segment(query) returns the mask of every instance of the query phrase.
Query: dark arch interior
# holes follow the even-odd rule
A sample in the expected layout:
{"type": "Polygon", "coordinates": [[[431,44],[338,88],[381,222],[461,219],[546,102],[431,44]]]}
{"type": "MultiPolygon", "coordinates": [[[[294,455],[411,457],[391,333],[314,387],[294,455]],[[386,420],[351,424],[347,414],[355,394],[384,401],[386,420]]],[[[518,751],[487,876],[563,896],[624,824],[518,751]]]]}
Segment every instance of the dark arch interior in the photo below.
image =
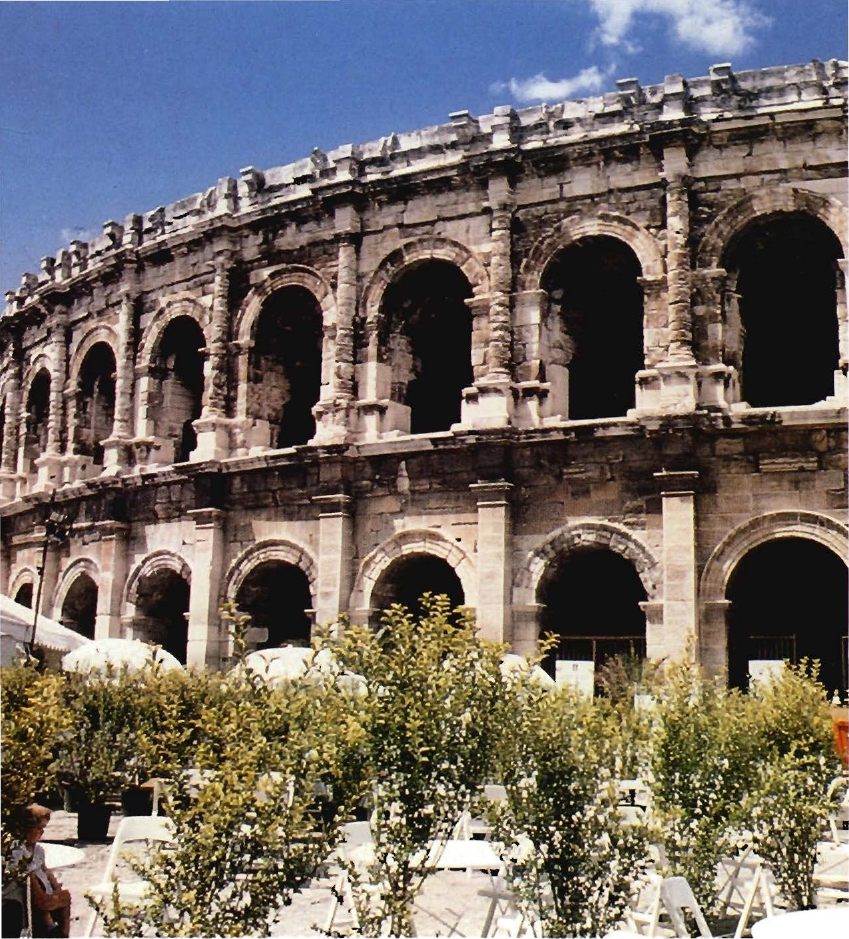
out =
{"type": "Polygon", "coordinates": [[[446,594],[453,607],[463,605],[465,599],[461,582],[455,571],[444,559],[426,554],[414,554],[401,557],[388,566],[375,585],[371,599],[372,619],[374,623],[379,622],[381,612],[393,604],[401,604],[416,616],[422,615],[421,596],[427,592],[436,595],[446,594]]]}
{"type": "Polygon", "coordinates": [[[584,238],[560,252],[544,272],[542,286],[560,312],[561,327],[575,349],[568,365],[569,379],[569,419],[584,419],[623,416],[635,403],[635,373],[644,366],[643,333],[643,293],[637,279],[641,276],[641,268],[635,253],[621,241],[606,236],[584,238]]]}
{"type": "Polygon", "coordinates": [[[81,367],[78,387],[75,449],[78,453],[92,456],[94,464],[102,464],[104,455],[103,441],[111,435],[113,425],[115,405],[115,377],[116,365],[113,351],[107,343],[97,343],[87,354],[81,367]]]}
{"type": "Polygon", "coordinates": [[[75,579],[67,593],[62,607],[61,618],[62,624],[93,640],[94,635],[97,607],[98,590],[96,584],[88,574],[81,573],[75,579]]]}
{"type": "Polygon", "coordinates": [[[159,355],[163,384],[163,413],[159,419],[164,422],[165,435],[175,443],[175,462],[185,462],[197,445],[197,436],[192,423],[201,416],[204,381],[203,372],[203,352],[205,341],[202,331],[195,320],[187,316],[182,316],[173,320],[165,329],[160,344],[159,355]]]}
{"type": "Polygon", "coordinates": [[[554,565],[541,584],[538,594],[539,601],[544,607],[540,620],[540,634],[551,632],[560,637],[557,645],[542,664],[553,676],[557,660],[594,661],[596,670],[612,655],[645,656],[645,615],[639,604],[647,599],[646,593],[637,571],[627,559],[607,549],[588,549],[567,555],[554,565]]]}
{"type": "Polygon", "coordinates": [[[33,587],[32,583],[25,583],[17,591],[14,598],[14,601],[25,607],[32,609],[33,605],[33,587]]]}
{"type": "Polygon", "coordinates": [[[279,447],[297,446],[307,442],[315,435],[315,420],[311,410],[319,399],[321,382],[322,320],[321,307],[312,292],[294,284],[274,292],[265,302],[258,320],[253,353],[254,413],[272,424],[273,444],[279,447]]]}
{"type": "Polygon", "coordinates": [[[46,370],[42,369],[33,380],[27,399],[26,438],[25,444],[26,456],[30,459],[34,459],[41,455],[46,449],[47,444],[48,424],[50,404],[50,376],[46,370]]]}
{"type": "Polygon", "coordinates": [[[796,662],[804,656],[821,659],[820,679],[830,692],[840,688],[843,694],[847,687],[847,637],[849,573],[843,559],[822,545],[806,539],[782,538],[758,546],[744,556],[733,572],[726,595],[731,604],[728,614],[729,682],[734,687],[746,688],[748,681],[748,662],[752,659],[789,659],[796,662]]]}
{"type": "Polygon", "coordinates": [[[184,578],[174,571],[166,569],[155,572],[140,582],[136,602],[136,628],[143,634],[139,638],[159,645],[172,654],[182,663],[186,663],[188,630],[187,616],[189,609],[190,587],[184,578]]]}
{"type": "Polygon", "coordinates": [[[820,401],[833,393],[834,372],[838,365],[838,328],[836,314],[836,259],[842,256],[840,244],[832,232],[817,219],[789,214],[754,224],[745,231],[732,250],[727,262],[729,269],[738,271],[737,288],[744,335],[742,353],[742,396],[752,406],[804,405],[820,401]]]}
{"type": "MultiPolygon", "coordinates": [[[[387,288],[383,303],[384,321],[391,330],[398,331],[408,338],[412,362],[402,402],[410,407],[410,432],[417,433],[445,431],[460,420],[462,389],[470,385],[474,378],[471,360],[472,318],[465,299],[472,295],[472,289],[464,274],[453,264],[443,261],[428,261],[409,270],[387,288]]],[[[400,373],[399,363],[395,362],[393,372],[400,373]]]]}
{"type": "Polygon", "coordinates": [[[235,602],[241,611],[250,615],[252,619],[251,626],[268,629],[268,639],[256,645],[257,649],[274,648],[287,644],[308,646],[310,641],[311,619],[308,611],[312,606],[309,581],[303,570],[291,564],[275,559],[260,564],[251,570],[238,590],[235,602]]]}

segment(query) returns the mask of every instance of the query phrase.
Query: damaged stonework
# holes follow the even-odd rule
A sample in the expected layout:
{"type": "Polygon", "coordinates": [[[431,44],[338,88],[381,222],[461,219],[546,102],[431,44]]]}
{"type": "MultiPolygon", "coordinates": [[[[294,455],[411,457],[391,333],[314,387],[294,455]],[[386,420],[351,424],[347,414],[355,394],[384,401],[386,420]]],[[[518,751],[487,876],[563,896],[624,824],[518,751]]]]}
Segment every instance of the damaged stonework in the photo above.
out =
{"type": "Polygon", "coordinates": [[[104,223],[102,235],[49,256],[9,294],[0,321],[0,479],[3,592],[31,604],[43,540],[43,507],[52,492],[78,510],[70,540],[48,547],[42,611],[87,634],[150,638],[193,664],[218,665],[231,651],[217,610],[228,599],[250,612],[266,645],[308,641],[311,627],[346,613],[368,623],[382,606],[434,589],[473,609],[481,633],[528,653],[547,629],[561,637],[551,660],[603,662],[608,655],[695,656],[743,685],[749,660],[817,655],[832,686],[846,688],[846,487],[847,253],[846,62],[815,62],[737,73],[725,63],[692,80],[674,74],[652,87],[627,78],[606,95],[478,116],[456,110],[446,124],[321,152],[284,167],[248,168],[172,205],[104,223]],[[817,596],[817,629],[805,627],[811,597],[817,596]]]}

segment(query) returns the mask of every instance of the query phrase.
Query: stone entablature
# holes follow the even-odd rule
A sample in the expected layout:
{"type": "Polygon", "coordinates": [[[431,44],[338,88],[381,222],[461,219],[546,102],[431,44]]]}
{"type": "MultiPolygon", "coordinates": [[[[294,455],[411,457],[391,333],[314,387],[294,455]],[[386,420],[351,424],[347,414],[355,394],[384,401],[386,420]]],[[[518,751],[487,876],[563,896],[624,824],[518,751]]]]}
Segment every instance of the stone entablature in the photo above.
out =
{"type": "MultiPolygon", "coordinates": [[[[105,227],[102,236],[43,259],[40,274],[25,274],[0,317],[0,494],[4,508],[2,589],[14,592],[34,581],[39,541],[34,508],[53,490],[83,506],[73,537],[46,565],[44,611],[60,615],[83,575],[97,587],[97,633],[145,635],[152,616],[145,586],[169,578],[185,584],[188,657],[212,664],[228,653],[216,616],[219,603],[253,587],[257,570],[278,563],[303,574],[308,618],[323,622],[344,611],[368,617],[376,584],[412,557],[432,556],[450,567],[483,632],[527,652],[539,636],[542,585],[560,559],[589,548],[613,553],[635,568],[642,583],[649,655],[682,654],[691,639],[705,663],[720,668],[727,651],[723,590],[710,571],[722,543],[772,513],[803,512],[835,533],[828,548],[844,543],[847,304],[846,62],[813,63],[740,73],[715,65],[709,76],[643,88],[630,78],[608,95],[481,116],[456,111],[448,124],[322,153],[282,168],[245,170],[200,194],[105,227]],[[776,383],[750,351],[760,343],[767,363],[773,350],[746,305],[762,233],[812,247],[801,277],[820,277],[821,333],[830,349],[799,398],[771,403],[776,383]],[[467,343],[464,362],[450,359],[458,337],[467,343]],[[451,391],[440,400],[440,368],[451,391]],[[593,393],[607,400],[593,411],[593,393]]],[[[793,384],[795,336],[788,331],[776,373],[793,384]]]]}

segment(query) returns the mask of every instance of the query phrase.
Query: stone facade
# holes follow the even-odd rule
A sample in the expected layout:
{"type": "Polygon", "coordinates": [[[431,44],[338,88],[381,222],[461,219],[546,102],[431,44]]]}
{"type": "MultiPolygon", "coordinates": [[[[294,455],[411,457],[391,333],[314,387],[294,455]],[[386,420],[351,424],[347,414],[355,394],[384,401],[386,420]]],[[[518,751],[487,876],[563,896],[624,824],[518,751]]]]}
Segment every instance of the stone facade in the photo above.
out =
{"type": "Polygon", "coordinates": [[[266,171],[250,168],[178,203],[106,225],[93,242],[74,242],[5,296],[0,381],[3,593],[25,596],[35,580],[43,537],[40,510],[51,492],[76,508],[72,538],[48,550],[42,611],[99,636],[131,635],[163,642],[194,664],[218,664],[230,651],[217,608],[234,597],[270,626],[270,643],[308,637],[310,622],[371,615],[376,606],[430,585],[475,609],[481,633],[530,652],[546,625],[582,642],[639,636],[650,657],[695,655],[711,670],[726,666],[736,629],[767,635],[752,624],[731,626],[731,609],[749,608],[764,565],[737,577],[752,553],[774,543],[836,556],[845,584],[846,529],[846,63],[816,62],[736,74],[725,64],[692,81],[673,74],[652,88],[627,79],[604,96],[482,116],[454,112],[448,124],[335,150],[266,171]],[[590,584],[603,610],[609,595],[631,596],[630,626],[593,622],[583,592],[590,584]],[[570,561],[589,557],[586,576],[570,573],[570,561]]]}

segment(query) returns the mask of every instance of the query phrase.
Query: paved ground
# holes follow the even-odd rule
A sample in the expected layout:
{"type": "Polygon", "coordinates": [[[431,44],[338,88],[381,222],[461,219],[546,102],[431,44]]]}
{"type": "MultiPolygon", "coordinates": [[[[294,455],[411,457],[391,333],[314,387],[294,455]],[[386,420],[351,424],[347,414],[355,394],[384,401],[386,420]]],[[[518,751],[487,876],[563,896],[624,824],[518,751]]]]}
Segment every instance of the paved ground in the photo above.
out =
{"type": "MultiPolygon", "coordinates": [[[[437,872],[428,881],[424,891],[416,905],[416,926],[419,936],[447,936],[464,937],[481,936],[490,903],[491,880],[485,873],[437,872]]],[[[76,838],[76,814],[55,810],[43,839],[75,846],[85,850],[85,859],[80,864],[56,871],[58,877],[73,896],[71,937],[83,936],[90,914],[90,909],[84,898],[84,891],[101,879],[110,845],[106,843],[79,842],[76,838]]],[[[294,937],[320,935],[333,900],[330,891],[333,877],[317,881],[297,897],[291,907],[282,912],[273,935],[294,937]]],[[[818,872],[847,873],[847,852],[845,844],[840,847],[822,844],[818,872]]],[[[111,820],[109,834],[113,837],[121,816],[115,813],[111,820]]],[[[840,832],[844,842],[849,834],[840,832]]]]}
{"type": "MultiPolygon", "coordinates": [[[[488,894],[492,884],[487,873],[437,872],[429,879],[416,907],[416,927],[420,936],[480,936],[491,900],[488,894]]],[[[90,908],[84,898],[84,891],[101,879],[110,847],[109,843],[80,842],[76,838],[76,814],[54,810],[43,840],[81,847],[85,852],[85,859],[80,864],[55,871],[57,877],[73,896],[71,937],[83,936],[90,915],[90,908]]],[[[281,915],[273,934],[279,936],[317,936],[323,934],[313,926],[324,926],[333,900],[330,888],[336,878],[332,876],[315,882],[313,886],[303,891],[281,915]]],[[[109,833],[113,838],[121,816],[116,813],[111,819],[109,833]]],[[[94,935],[99,935],[99,923],[94,935]]]]}

